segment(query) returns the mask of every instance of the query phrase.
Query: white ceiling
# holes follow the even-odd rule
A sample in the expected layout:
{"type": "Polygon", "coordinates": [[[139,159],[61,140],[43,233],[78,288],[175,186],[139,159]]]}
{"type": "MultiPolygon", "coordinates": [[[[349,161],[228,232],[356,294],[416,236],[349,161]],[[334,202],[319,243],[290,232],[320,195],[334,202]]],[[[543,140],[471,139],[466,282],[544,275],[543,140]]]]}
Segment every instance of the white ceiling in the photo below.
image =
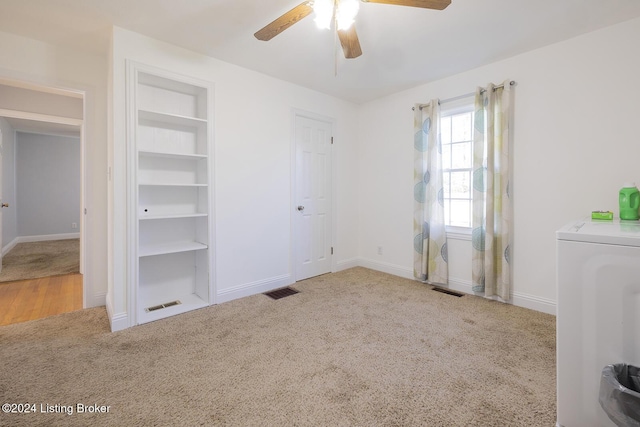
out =
{"type": "Polygon", "coordinates": [[[640,0],[453,0],[450,6],[442,11],[368,3],[362,3],[355,23],[364,55],[356,59],[345,60],[340,52],[335,64],[335,40],[333,32],[317,30],[311,15],[268,42],[255,40],[253,33],[303,0],[0,0],[0,30],[64,45],[102,53],[107,51],[111,24],[354,102],[363,102],[502,59],[606,26],[640,16],[640,0]]]}

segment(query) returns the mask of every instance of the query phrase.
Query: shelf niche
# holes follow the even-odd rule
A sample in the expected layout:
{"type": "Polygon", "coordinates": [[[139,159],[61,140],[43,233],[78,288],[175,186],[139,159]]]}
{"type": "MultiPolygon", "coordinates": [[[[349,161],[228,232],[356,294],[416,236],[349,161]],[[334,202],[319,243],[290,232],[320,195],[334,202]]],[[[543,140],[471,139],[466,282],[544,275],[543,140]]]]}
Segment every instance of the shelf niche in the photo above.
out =
{"type": "Polygon", "coordinates": [[[136,309],[136,324],[144,323],[214,304],[213,259],[211,243],[213,239],[212,172],[212,149],[211,112],[212,84],[175,74],[129,61],[129,75],[134,83],[129,100],[132,128],[131,174],[137,207],[134,220],[136,284],[135,291],[131,293],[136,309]]]}

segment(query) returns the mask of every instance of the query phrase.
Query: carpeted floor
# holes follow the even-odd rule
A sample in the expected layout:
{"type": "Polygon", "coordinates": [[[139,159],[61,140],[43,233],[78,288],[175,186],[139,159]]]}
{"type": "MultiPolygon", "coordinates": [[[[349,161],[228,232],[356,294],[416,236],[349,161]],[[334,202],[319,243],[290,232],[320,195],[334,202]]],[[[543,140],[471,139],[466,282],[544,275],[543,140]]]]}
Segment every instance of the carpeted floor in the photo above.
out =
{"type": "Polygon", "coordinates": [[[79,239],[67,239],[63,240],[57,240],[19,243],[4,256],[2,261],[3,267],[0,273],[0,282],[5,282],[38,278],[79,272],[79,239]]]}
{"type": "Polygon", "coordinates": [[[0,400],[4,403],[35,403],[37,413],[24,414],[0,413],[0,425],[15,426],[91,425],[208,426],[555,426],[555,318],[549,315],[468,295],[460,298],[432,291],[431,286],[362,268],[356,268],[303,281],[292,286],[301,293],[278,300],[256,295],[110,334],[105,308],[96,308],[0,328],[0,400]],[[77,413],[78,404],[109,406],[108,413],[77,413]],[[63,413],[67,406],[74,412],[70,415],[63,413]]]}

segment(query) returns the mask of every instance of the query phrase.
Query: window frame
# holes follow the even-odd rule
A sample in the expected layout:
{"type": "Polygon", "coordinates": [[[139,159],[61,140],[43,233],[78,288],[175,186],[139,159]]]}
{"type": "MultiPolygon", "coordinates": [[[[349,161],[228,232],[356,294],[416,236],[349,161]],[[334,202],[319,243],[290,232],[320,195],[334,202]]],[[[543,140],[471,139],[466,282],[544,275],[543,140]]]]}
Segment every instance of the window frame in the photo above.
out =
{"type": "MultiPolygon", "coordinates": [[[[442,118],[472,112],[472,133],[473,131],[473,123],[475,116],[474,94],[448,102],[441,104],[440,113],[440,128],[442,134],[442,118]]],[[[445,225],[445,229],[448,237],[463,240],[470,240],[472,232],[472,224],[468,227],[449,225],[445,225]]],[[[471,174],[470,179],[471,179],[470,186],[472,186],[473,172],[473,165],[471,165],[470,170],[471,174]]],[[[473,157],[473,133],[471,136],[471,154],[473,157]]],[[[448,172],[456,169],[445,168],[443,164],[443,173],[446,169],[448,172]]],[[[447,217],[445,221],[450,220],[447,217]]],[[[471,209],[470,215],[472,215],[472,211],[471,209]]],[[[469,220],[473,220],[471,216],[469,220]]]]}

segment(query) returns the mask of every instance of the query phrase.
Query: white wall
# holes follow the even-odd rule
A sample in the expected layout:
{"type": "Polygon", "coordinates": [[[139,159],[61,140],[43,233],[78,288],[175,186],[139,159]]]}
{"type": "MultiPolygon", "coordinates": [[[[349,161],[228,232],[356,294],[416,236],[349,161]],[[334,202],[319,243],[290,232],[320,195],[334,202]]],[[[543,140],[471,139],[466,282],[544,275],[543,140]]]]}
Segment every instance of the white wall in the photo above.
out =
{"type": "Polygon", "coordinates": [[[18,236],[42,236],[75,233],[79,232],[78,225],[80,221],[80,183],[81,179],[80,160],[80,138],[73,137],[16,132],[16,154],[15,158],[18,229],[18,236]],[[74,222],[77,228],[71,227],[74,222]]]}
{"type": "Polygon", "coordinates": [[[107,304],[114,329],[129,326],[131,310],[128,306],[128,286],[132,285],[127,275],[126,230],[126,206],[125,60],[130,59],[148,65],[213,82],[215,86],[215,218],[216,224],[215,251],[217,302],[289,284],[293,279],[291,260],[291,221],[293,209],[291,205],[292,109],[299,109],[335,119],[334,172],[336,187],[336,268],[348,266],[357,256],[357,120],[357,106],[304,88],[198,54],[115,27],[112,42],[112,95],[113,151],[110,156],[114,171],[112,200],[113,236],[112,248],[114,274],[110,282],[107,304]]]}
{"type": "MultiPolygon", "coordinates": [[[[554,313],[556,299],[555,230],[571,220],[590,216],[591,210],[604,209],[617,211],[617,193],[625,181],[640,181],[640,144],[637,119],[640,115],[640,56],[636,54],[640,41],[640,18],[629,21],[365,104],[360,111],[360,159],[359,194],[360,206],[359,253],[363,264],[408,276],[412,276],[412,196],[413,104],[436,98],[446,99],[471,92],[489,82],[499,83],[508,78],[516,81],[514,143],[514,219],[515,225],[513,302],[518,304],[554,313]],[[384,246],[384,256],[375,254],[378,245],[384,246]]],[[[469,284],[470,273],[461,268],[456,259],[454,281],[459,285],[469,284]]],[[[449,257],[468,257],[468,242],[455,242],[449,257]]]]}
{"type": "Polygon", "coordinates": [[[5,85],[0,85],[0,108],[5,109],[36,113],[54,116],[79,119],[83,119],[83,107],[81,99],[60,94],[46,92],[30,89],[5,85]]]}
{"type": "Polygon", "coordinates": [[[85,218],[85,228],[86,254],[84,275],[85,291],[85,302],[88,307],[104,305],[107,288],[107,126],[106,118],[107,104],[106,90],[107,80],[107,51],[102,56],[66,48],[7,33],[0,32],[0,77],[4,79],[20,80],[34,84],[85,92],[84,130],[86,138],[85,163],[85,207],[87,211],[85,218]]]}
{"type": "Polygon", "coordinates": [[[2,131],[2,154],[3,158],[2,169],[2,202],[10,204],[7,208],[2,208],[2,248],[4,254],[4,247],[7,247],[18,235],[17,227],[15,179],[15,132],[6,119],[0,117],[0,128],[2,131]]]}

